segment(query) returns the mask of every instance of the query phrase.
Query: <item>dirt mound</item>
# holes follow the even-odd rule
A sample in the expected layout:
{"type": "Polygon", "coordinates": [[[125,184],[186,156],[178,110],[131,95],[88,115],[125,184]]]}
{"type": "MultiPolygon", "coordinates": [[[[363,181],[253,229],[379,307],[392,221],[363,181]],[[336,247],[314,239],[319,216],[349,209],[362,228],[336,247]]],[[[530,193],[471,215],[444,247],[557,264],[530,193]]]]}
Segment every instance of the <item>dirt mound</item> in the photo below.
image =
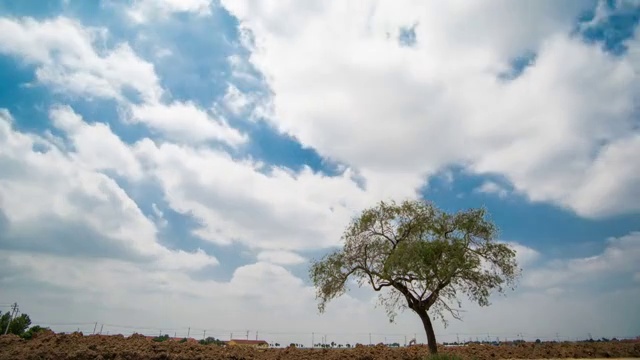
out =
{"type": "MultiPolygon", "coordinates": [[[[405,348],[391,348],[381,345],[369,347],[365,346],[349,349],[298,349],[294,348],[261,350],[241,347],[221,347],[190,342],[181,343],[176,341],[156,342],[145,336],[136,334],[126,338],[120,335],[113,336],[97,335],[84,336],[80,333],[68,334],[45,333],[30,340],[24,340],[12,335],[0,336],[0,359],[67,359],[82,360],[86,359],[141,360],[159,359],[168,360],[196,359],[261,360],[314,360],[324,359],[333,360],[346,359],[367,360],[382,359],[411,360],[424,359],[428,354],[427,346],[413,346],[405,348]]],[[[628,341],[619,342],[573,343],[529,343],[497,346],[473,344],[468,346],[448,347],[440,346],[439,352],[456,354],[470,360],[569,358],[619,358],[640,357],[640,342],[628,341]]]]}

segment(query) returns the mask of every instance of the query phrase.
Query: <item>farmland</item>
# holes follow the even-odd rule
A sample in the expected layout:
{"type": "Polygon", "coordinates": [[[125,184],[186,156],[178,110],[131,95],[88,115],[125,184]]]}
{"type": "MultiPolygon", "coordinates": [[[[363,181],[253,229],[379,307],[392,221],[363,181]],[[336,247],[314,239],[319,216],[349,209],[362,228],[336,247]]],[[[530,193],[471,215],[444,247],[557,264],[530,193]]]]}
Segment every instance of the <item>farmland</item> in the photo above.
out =
{"type": "MultiPolygon", "coordinates": [[[[51,332],[38,333],[32,340],[25,340],[13,335],[0,336],[0,359],[73,359],[77,360],[90,359],[209,359],[213,360],[222,359],[286,360],[291,359],[309,360],[318,359],[401,359],[408,360],[428,357],[428,350],[426,346],[391,348],[382,345],[372,346],[359,346],[355,348],[338,350],[330,349],[259,349],[238,347],[225,347],[178,341],[156,342],[142,335],[134,335],[127,337],[116,335],[109,336],[101,335],[84,336],[80,333],[68,334],[55,334],[51,332]]],[[[439,352],[457,355],[464,359],[490,360],[499,359],[593,358],[640,358],[640,341],[626,340],[613,342],[573,343],[525,343],[514,345],[502,345],[498,346],[474,344],[463,346],[451,347],[439,346],[439,352]]]]}

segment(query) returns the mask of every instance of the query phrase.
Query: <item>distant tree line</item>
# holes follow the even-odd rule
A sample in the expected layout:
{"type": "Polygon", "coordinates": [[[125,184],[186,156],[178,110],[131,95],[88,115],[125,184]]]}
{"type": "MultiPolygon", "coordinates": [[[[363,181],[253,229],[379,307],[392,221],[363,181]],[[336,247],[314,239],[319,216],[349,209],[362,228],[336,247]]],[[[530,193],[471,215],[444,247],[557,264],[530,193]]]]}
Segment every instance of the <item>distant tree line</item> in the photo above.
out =
{"type": "MultiPolygon", "coordinates": [[[[501,341],[497,340],[493,341],[489,340],[484,340],[453,342],[443,342],[443,345],[448,346],[458,346],[472,344],[494,345],[505,344],[512,344],[514,345],[526,343],[525,340],[518,339],[516,340],[509,340],[501,341]]],[[[616,338],[609,339],[604,337],[600,339],[592,339],[578,340],[574,342],[587,342],[591,343],[596,342],[613,342],[620,341],[616,338]]],[[[534,343],[538,344],[545,343],[573,342],[575,341],[566,341],[552,340],[544,341],[540,339],[535,339],[534,343]]]]}

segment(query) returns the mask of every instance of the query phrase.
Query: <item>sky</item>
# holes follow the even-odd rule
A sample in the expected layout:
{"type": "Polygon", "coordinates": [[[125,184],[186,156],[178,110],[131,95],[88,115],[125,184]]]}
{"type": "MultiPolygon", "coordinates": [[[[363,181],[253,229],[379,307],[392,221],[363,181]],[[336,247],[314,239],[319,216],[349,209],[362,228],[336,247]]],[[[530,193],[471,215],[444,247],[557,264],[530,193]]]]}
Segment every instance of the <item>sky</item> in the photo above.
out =
{"type": "Polygon", "coordinates": [[[144,0],[118,1],[0,0],[0,295],[1,310],[14,301],[36,323],[61,331],[160,334],[264,339],[273,343],[352,342],[401,342],[416,336],[418,343],[427,342],[418,316],[406,311],[390,324],[373,290],[351,284],[349,293],[329,303],[325,313],[320,315],[308,271],[310,262],[340,247],[342,230],[357,213],[382,201],[424,198],[449,211],[485,206],[500,230],[499,240],[514,246],[523,274],[515,291],[491,297],[491,306],[481,308],[464,300],[463,320],[435,324],[438,340],[633,337],[640,335],[640,121],[640,2],[635,0],[440,1],[144,0]]]}

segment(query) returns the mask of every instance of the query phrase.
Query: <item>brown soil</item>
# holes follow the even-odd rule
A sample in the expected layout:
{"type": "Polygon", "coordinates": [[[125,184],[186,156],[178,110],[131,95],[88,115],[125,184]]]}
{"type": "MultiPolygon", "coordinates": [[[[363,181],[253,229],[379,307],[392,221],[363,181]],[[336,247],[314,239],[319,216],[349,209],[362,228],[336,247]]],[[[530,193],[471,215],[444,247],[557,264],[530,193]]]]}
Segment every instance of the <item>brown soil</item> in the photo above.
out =
{"type": "MultiPolygon", "coordinates": [[[[133,335],[129,337],[96,335],[84,336],[80,333],[68,334],[55,334],[48,332],[38,334],[33,340],[24,340],[12,335],[0,336],[0,359],[50,359],[62,360],[67,359],[82,360],[87,359],[116,360],[161,359],[165,360],[192,359],[275,360],[354,359],[358,360],[391,359],[403,360],[424,359],[428,354],[428,349],[424,346],[415,346],[404,348],[389,348],[382,345],[371,347],[360,346],[352,349],[268,349],[262,350],[238,347],[220,347],[195,343],[180,343],[175,341],[155,342],[141,335],[133,335]]],[[[640,358],[640,341],[619,341],[617,342],[585,343],[547,343],[537,344],[531,343],[495,346],[487,345],[472,345],[456,347],[439,347],[439,352],[456,354],[465,359],[489,360],[500,359],[603,358],[640,358]]]]}

